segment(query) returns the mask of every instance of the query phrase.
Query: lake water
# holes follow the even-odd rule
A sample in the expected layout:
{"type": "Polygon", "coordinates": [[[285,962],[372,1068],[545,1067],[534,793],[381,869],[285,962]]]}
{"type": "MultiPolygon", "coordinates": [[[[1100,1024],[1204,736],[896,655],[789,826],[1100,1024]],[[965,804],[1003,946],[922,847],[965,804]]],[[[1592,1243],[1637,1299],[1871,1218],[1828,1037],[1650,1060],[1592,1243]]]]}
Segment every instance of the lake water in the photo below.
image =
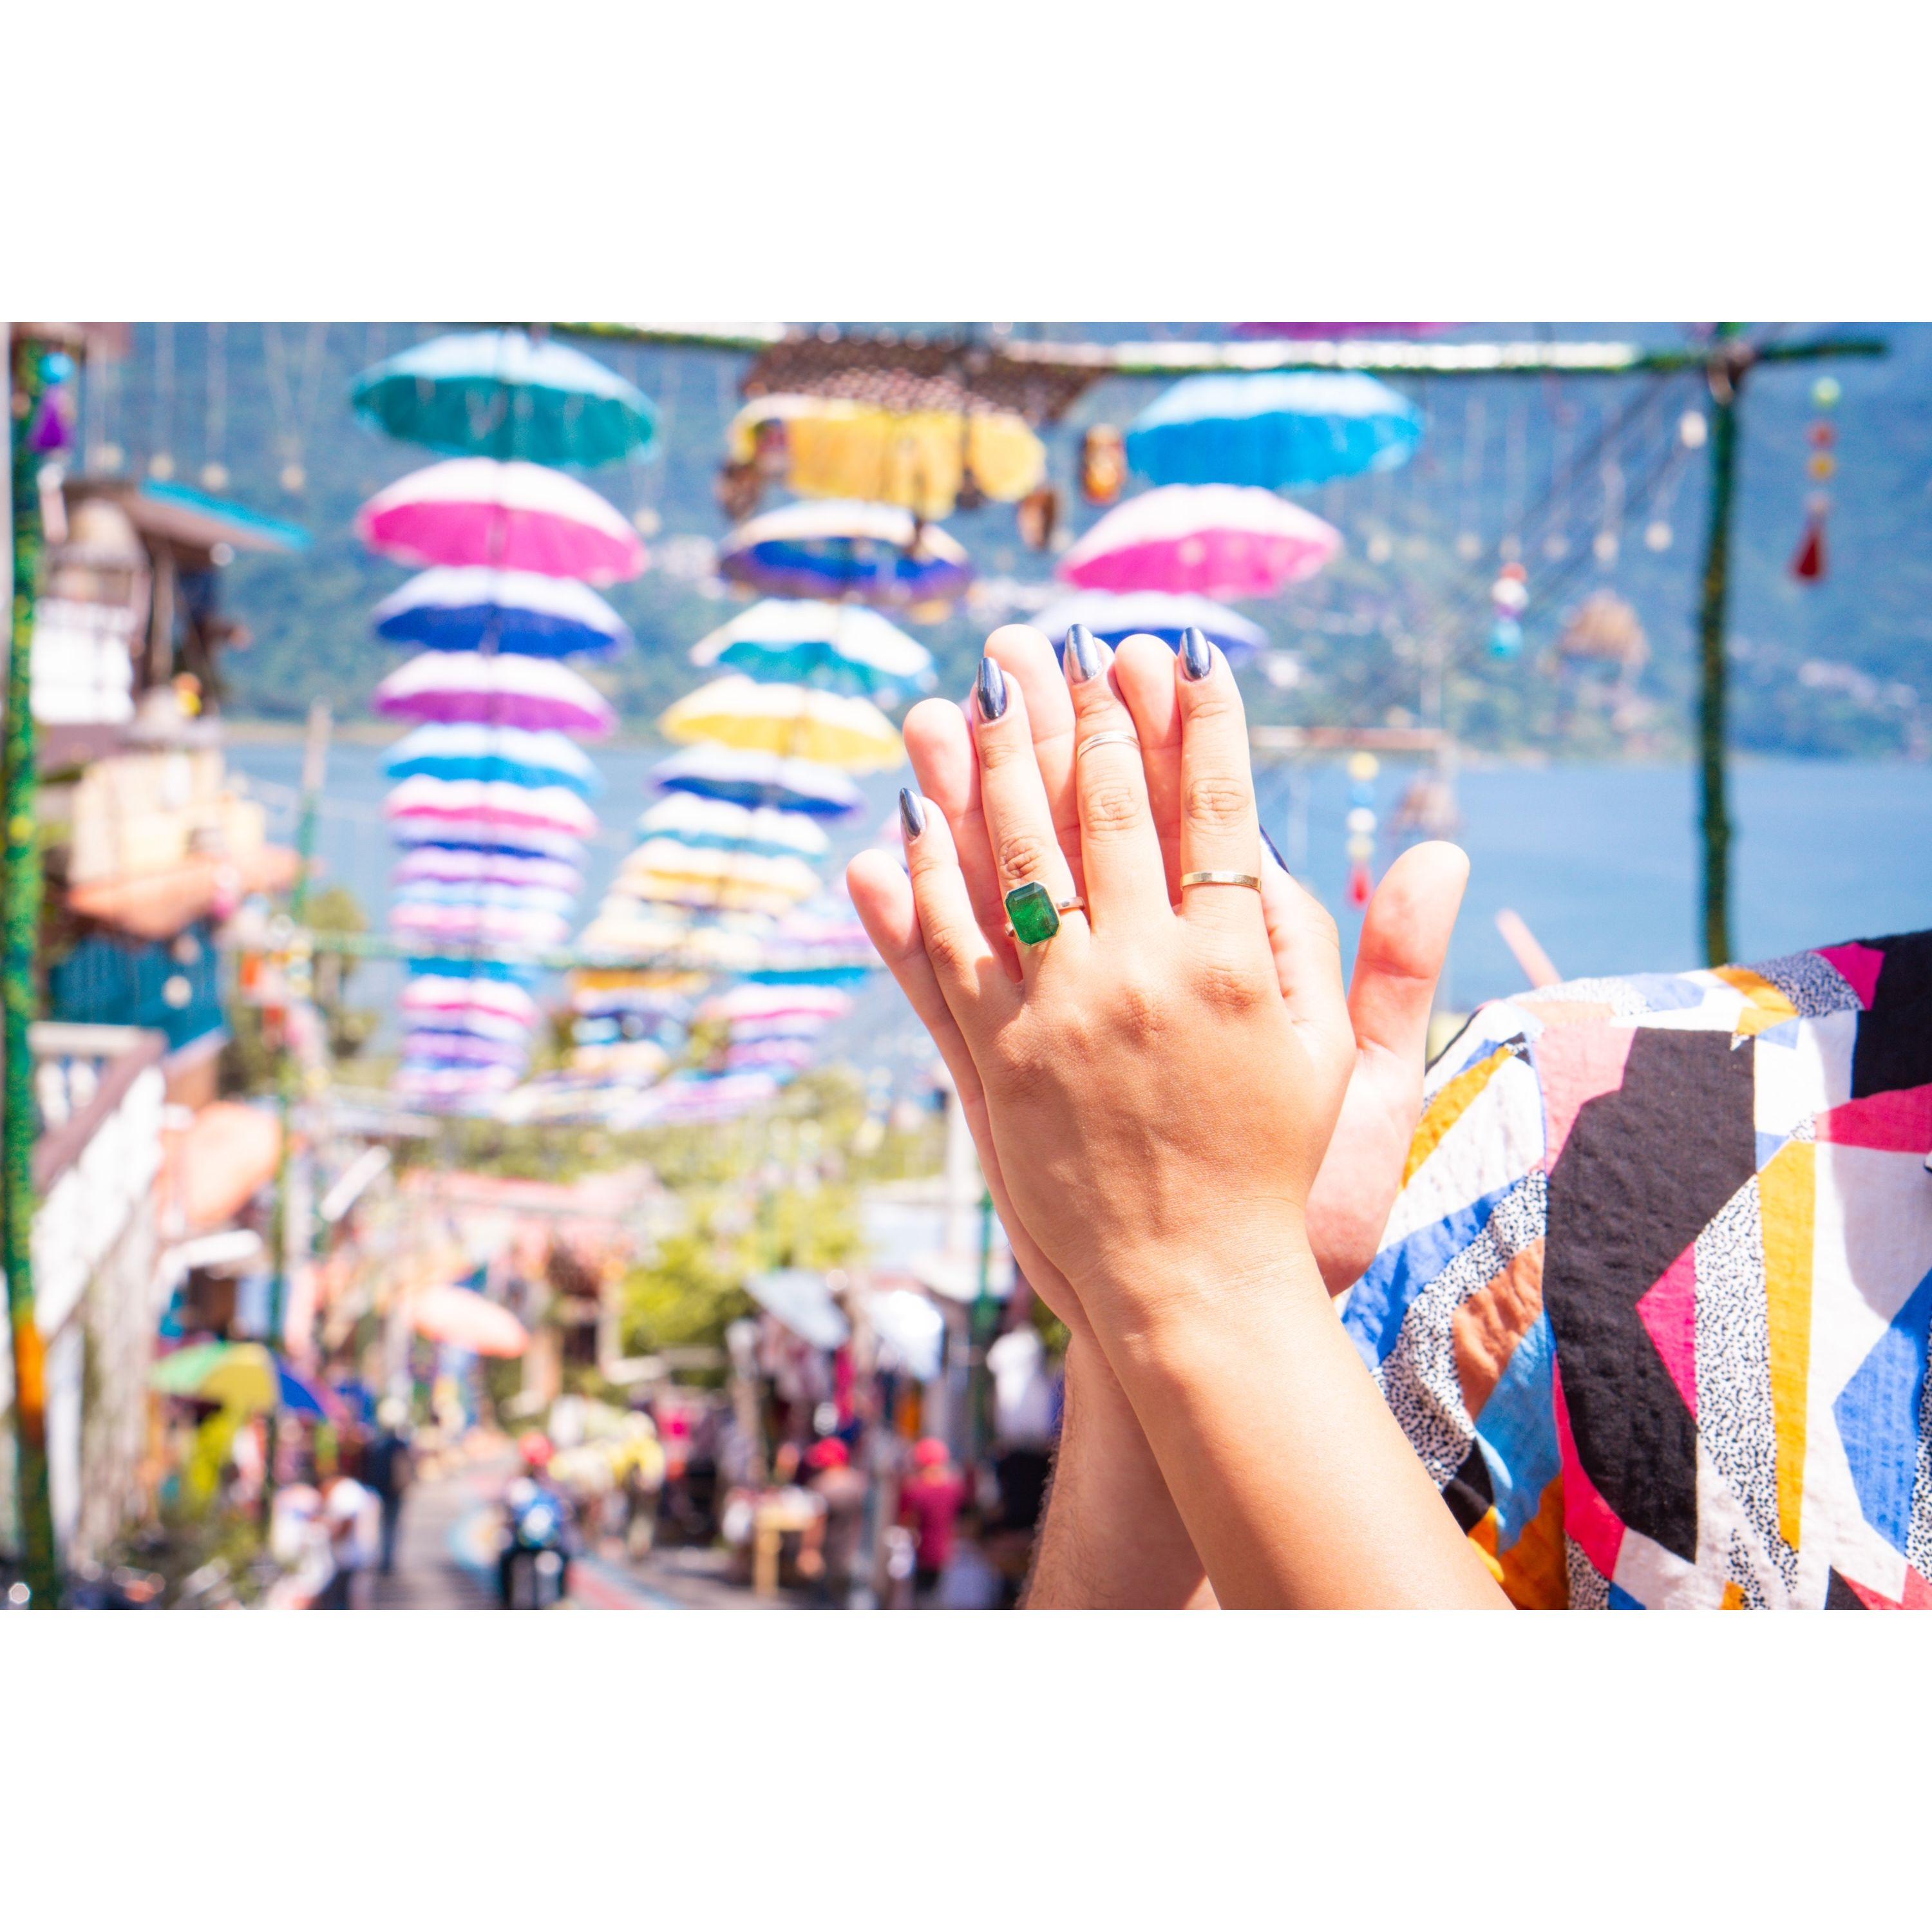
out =
{"type": "MultiPolygon", "coordinates": [[[[1462,771],[1456,789],[1472,874],[1450,963],[1444,1003],[1460,1007],[1523,988],[1524,981],[1494,923],[1502,908],[1518,913],[1564,975],[1682,969],[1701,963],[1694,777],[1688,766],[1619,764],[1498,764],[1462,771]]],[[[1743,758],[1733,767],[1733,918],[1738,957],[1748,961],[1843,939],[1932,927],[1932,766],[1743,758]]],[[[324,878],[352,890],[376,925],[384,919],[392,855],[380,809],[386,788],[376,746],[339,742],[332,751],[317,847],[324,878]]],[[[1360,921],[1344,906],[1348,781],[1339,765],[1324,760],[1290,775],[1276,765],[1262,777],[1264,812],[1271,833],[1340,920],[1350,951],[1360,921]]],[[[827,1044],[828,1053],[902,1075],[929,1058],[924,1035],[882,975],[827,1044]]],[[[596,754],[608,787],[596,803],[607,830],[586,860],[586,916],[628,848],[657,748],[620,748],[596,754]]],[[[231,744],[229,760],[264,796],[277,838],[292,839],[302,747],[281,742],[231,744]]],[[[392,1009],[398,969],[376,962],[358,969],[355,1002],[392,1009]]],[[[868,784],[875,808],[865,824],[846,830],[839,857],[866,843],[890,812],[896,782],[887,777],[868,784]]],[[[1378,811],[1392,812],[1410,773],[1391,762],[1376,782],[1378,811]]]]}

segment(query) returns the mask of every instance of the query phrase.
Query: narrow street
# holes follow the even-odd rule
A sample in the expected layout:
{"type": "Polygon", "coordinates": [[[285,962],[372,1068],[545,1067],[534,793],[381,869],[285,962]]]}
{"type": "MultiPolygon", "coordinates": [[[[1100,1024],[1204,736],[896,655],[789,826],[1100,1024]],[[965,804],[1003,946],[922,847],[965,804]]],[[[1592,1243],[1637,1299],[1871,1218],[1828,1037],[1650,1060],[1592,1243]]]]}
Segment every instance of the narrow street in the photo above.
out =
{"type": "MultiPolygon", "coordinates": [[[[412,1486],[404,1502],[392,1575],[370,1576],[367,1607],[387,1610],[484,1610],[496,1608],[495,1538],[498,1499],[514,1467],[514,1461],[493,1460],[428,1469],[412,1486]]],[[[746,1588],[725,1580],[724,1557],[710,1550],[670,1548],[634,1563],[594,1552],[574,1560],[567,1608],[592,1610],[758,1610],[785,1606],[763,1604],[746,1588]]]]}

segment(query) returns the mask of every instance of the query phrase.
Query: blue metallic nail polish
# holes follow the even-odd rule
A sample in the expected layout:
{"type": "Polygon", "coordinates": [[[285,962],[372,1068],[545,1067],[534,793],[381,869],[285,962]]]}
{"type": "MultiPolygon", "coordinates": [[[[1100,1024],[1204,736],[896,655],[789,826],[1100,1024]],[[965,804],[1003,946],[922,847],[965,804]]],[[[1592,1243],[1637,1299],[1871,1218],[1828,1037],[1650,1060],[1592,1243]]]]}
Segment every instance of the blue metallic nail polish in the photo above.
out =
{"type": "Polygon", "coordinates": [[[908,843],[916,839],[925,829],[925,815],[922,802],[917,795],[910,789],[902,788],[898,793],[898,808],[904,837],[908,843]]]}
{"type": "Polygon", "coordinates": [[[1097,640],[1089,627],[1077,622],[1070,626],[1066,634],[1064,649],[1065,664],[1070,682],[1083,683],[1096,675],[1102,667],[1097,640]]]}
{"type": "Polygon", "coordinates": [[[1268,853],[1285,874],[1292,876],[1285,860],[1264,825],[1259,827],[1261,838],[1268,853]]]}
{"type": "Polygon", "coordinates": [[[1007,693],[1002,670],[996,662],[989,658],[982,658],[976,680],[977,700],[982,718],[989,721],[996,720],[1004,715],[1007,704],[1007,693]]]}
{"type": "Polygon", "coordinates": [[[1196,682],[1208,676],[1213,668],[1212,648],[1204,632],[1198,627],[1190,626],[1183,633],[1180,652],[1184,674],[1190,680],[1196,682]]]}

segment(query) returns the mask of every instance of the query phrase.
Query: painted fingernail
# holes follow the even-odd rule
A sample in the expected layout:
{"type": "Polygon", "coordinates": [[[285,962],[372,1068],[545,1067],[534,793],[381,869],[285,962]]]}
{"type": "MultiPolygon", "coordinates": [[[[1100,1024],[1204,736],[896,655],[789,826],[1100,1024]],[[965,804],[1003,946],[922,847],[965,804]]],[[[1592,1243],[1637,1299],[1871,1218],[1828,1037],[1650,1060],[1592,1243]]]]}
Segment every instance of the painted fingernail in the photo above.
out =
{"type": "Polygon", "coordinates": [[[982,658],[976,681],[976,695],[982,718],[990,722],[1002,717],[1008,702],[1004,678],[998,663],[989,658],[982,658]]]}
{"type": "Polygon", "coordinates": [[[917,839],[925,828],[925,815],[922,804],[918,796],[909,788],[902,788],[898,794],[898,808],[904,838],[908,842],[917,839]]]}
{"type": "Polygon", "coordinates": [[[1065,662],[1070,682],[1080,684],[1094,676],[1100,669],[1100,657],[1096,640],[1089,627],[1077,622],[1069,627],[1065,640],[1065,662]]]}
{"type": "Polygon", "coordinates": [[[1181,655],[1184,674],[1190,680],[1197,681],[1208,676],[1213,668],[1212,648],[1204,632],[1198,627],[1190,626],[1184,632],[1181,641],[1181,655]]]}
{"type": "MultiPolygon", "coordinates": [[[[1285,860],[1264,825],[1259,827],[1262,840],[1268,853],[1284,874],[1292,875],[1285,860]]],[[[902,794],[902,800],[907,794],[902,794]]]]}

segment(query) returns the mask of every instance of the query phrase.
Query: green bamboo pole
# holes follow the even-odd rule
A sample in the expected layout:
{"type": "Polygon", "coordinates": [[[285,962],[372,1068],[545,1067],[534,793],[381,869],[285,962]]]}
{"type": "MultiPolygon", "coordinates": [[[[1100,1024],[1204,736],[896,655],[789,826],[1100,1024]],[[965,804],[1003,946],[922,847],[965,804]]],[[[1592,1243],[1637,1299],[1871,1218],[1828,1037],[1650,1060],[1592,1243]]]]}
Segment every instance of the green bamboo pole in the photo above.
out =
{"type": "Polygon", "coordinates": [[[5,865],[0,891],[4,952],[0,952],[0,998],[4,999],[4,1094],[0,1096],[0,1265],[5,1268],[12,1354],[17,1505],[24,1575],[36,1607],[57,1607],[60,1587],[46,1457],[45,1348],[36,1317],[31,1241],[36,1206],[32,1172],[38,1129],[29,1029],[36,1012],[35,956],[44,884],[38,832],[36,748],[30,692],[37,584],[43,548],[38,460],[28,444],[34,412],[46,386],[41,345],[20,335],[10,340],[12,609],[4,750],[0,762],[0,817],[4,817],[5,865]]]}
{"type": "MultiPolygon", "coordinates": [[[[308,1001],[313,988],[313,948],[305,925],[320,806],[326,775],[332,713],[327,704],[318,700],[311,706],[308,718],[296,844],[297,861],[288,909],[292,926],[287,966],[283,1035],[277,1055],[277,1087],[280,1124],[280,1144],[272,1224],[273,1262],[268,1299],[267,1343],[278,1356],[284,1352],[290,1246],[289,1202],[292,1178],[295,1115],[301,1072],[291,1038],[296,1007],[308,1001]]],[[[262,1504],[264,1522],[272,1520],[278,1442],[278,1411],[272,1407],[266,1415],[266,1449],[262,1504]]],[[[303,1230],[304,1255],[310,1246],[310,1229],[303,1230]]]]}
{"type": "MultiPolygon", "coordinates": [[[[1710,364],[1712,404],[1710,502],[1699,624],[1701,668],[1699,720],[1700,825],[1702,856],[1702,910],[1705,956],[1708,966],[1725,964],[1732,956],[1730,909],[1730,858],[1732,832],[1727,795],[1727,668],[1726,633],[1731,531],[1737,464],[1738,406],[1746,364],[1742,357],[1710,364]]],[[[1738,325],[1723,323],[1718,332],[1721,340],[1736,337],[1738,325]]]]}

